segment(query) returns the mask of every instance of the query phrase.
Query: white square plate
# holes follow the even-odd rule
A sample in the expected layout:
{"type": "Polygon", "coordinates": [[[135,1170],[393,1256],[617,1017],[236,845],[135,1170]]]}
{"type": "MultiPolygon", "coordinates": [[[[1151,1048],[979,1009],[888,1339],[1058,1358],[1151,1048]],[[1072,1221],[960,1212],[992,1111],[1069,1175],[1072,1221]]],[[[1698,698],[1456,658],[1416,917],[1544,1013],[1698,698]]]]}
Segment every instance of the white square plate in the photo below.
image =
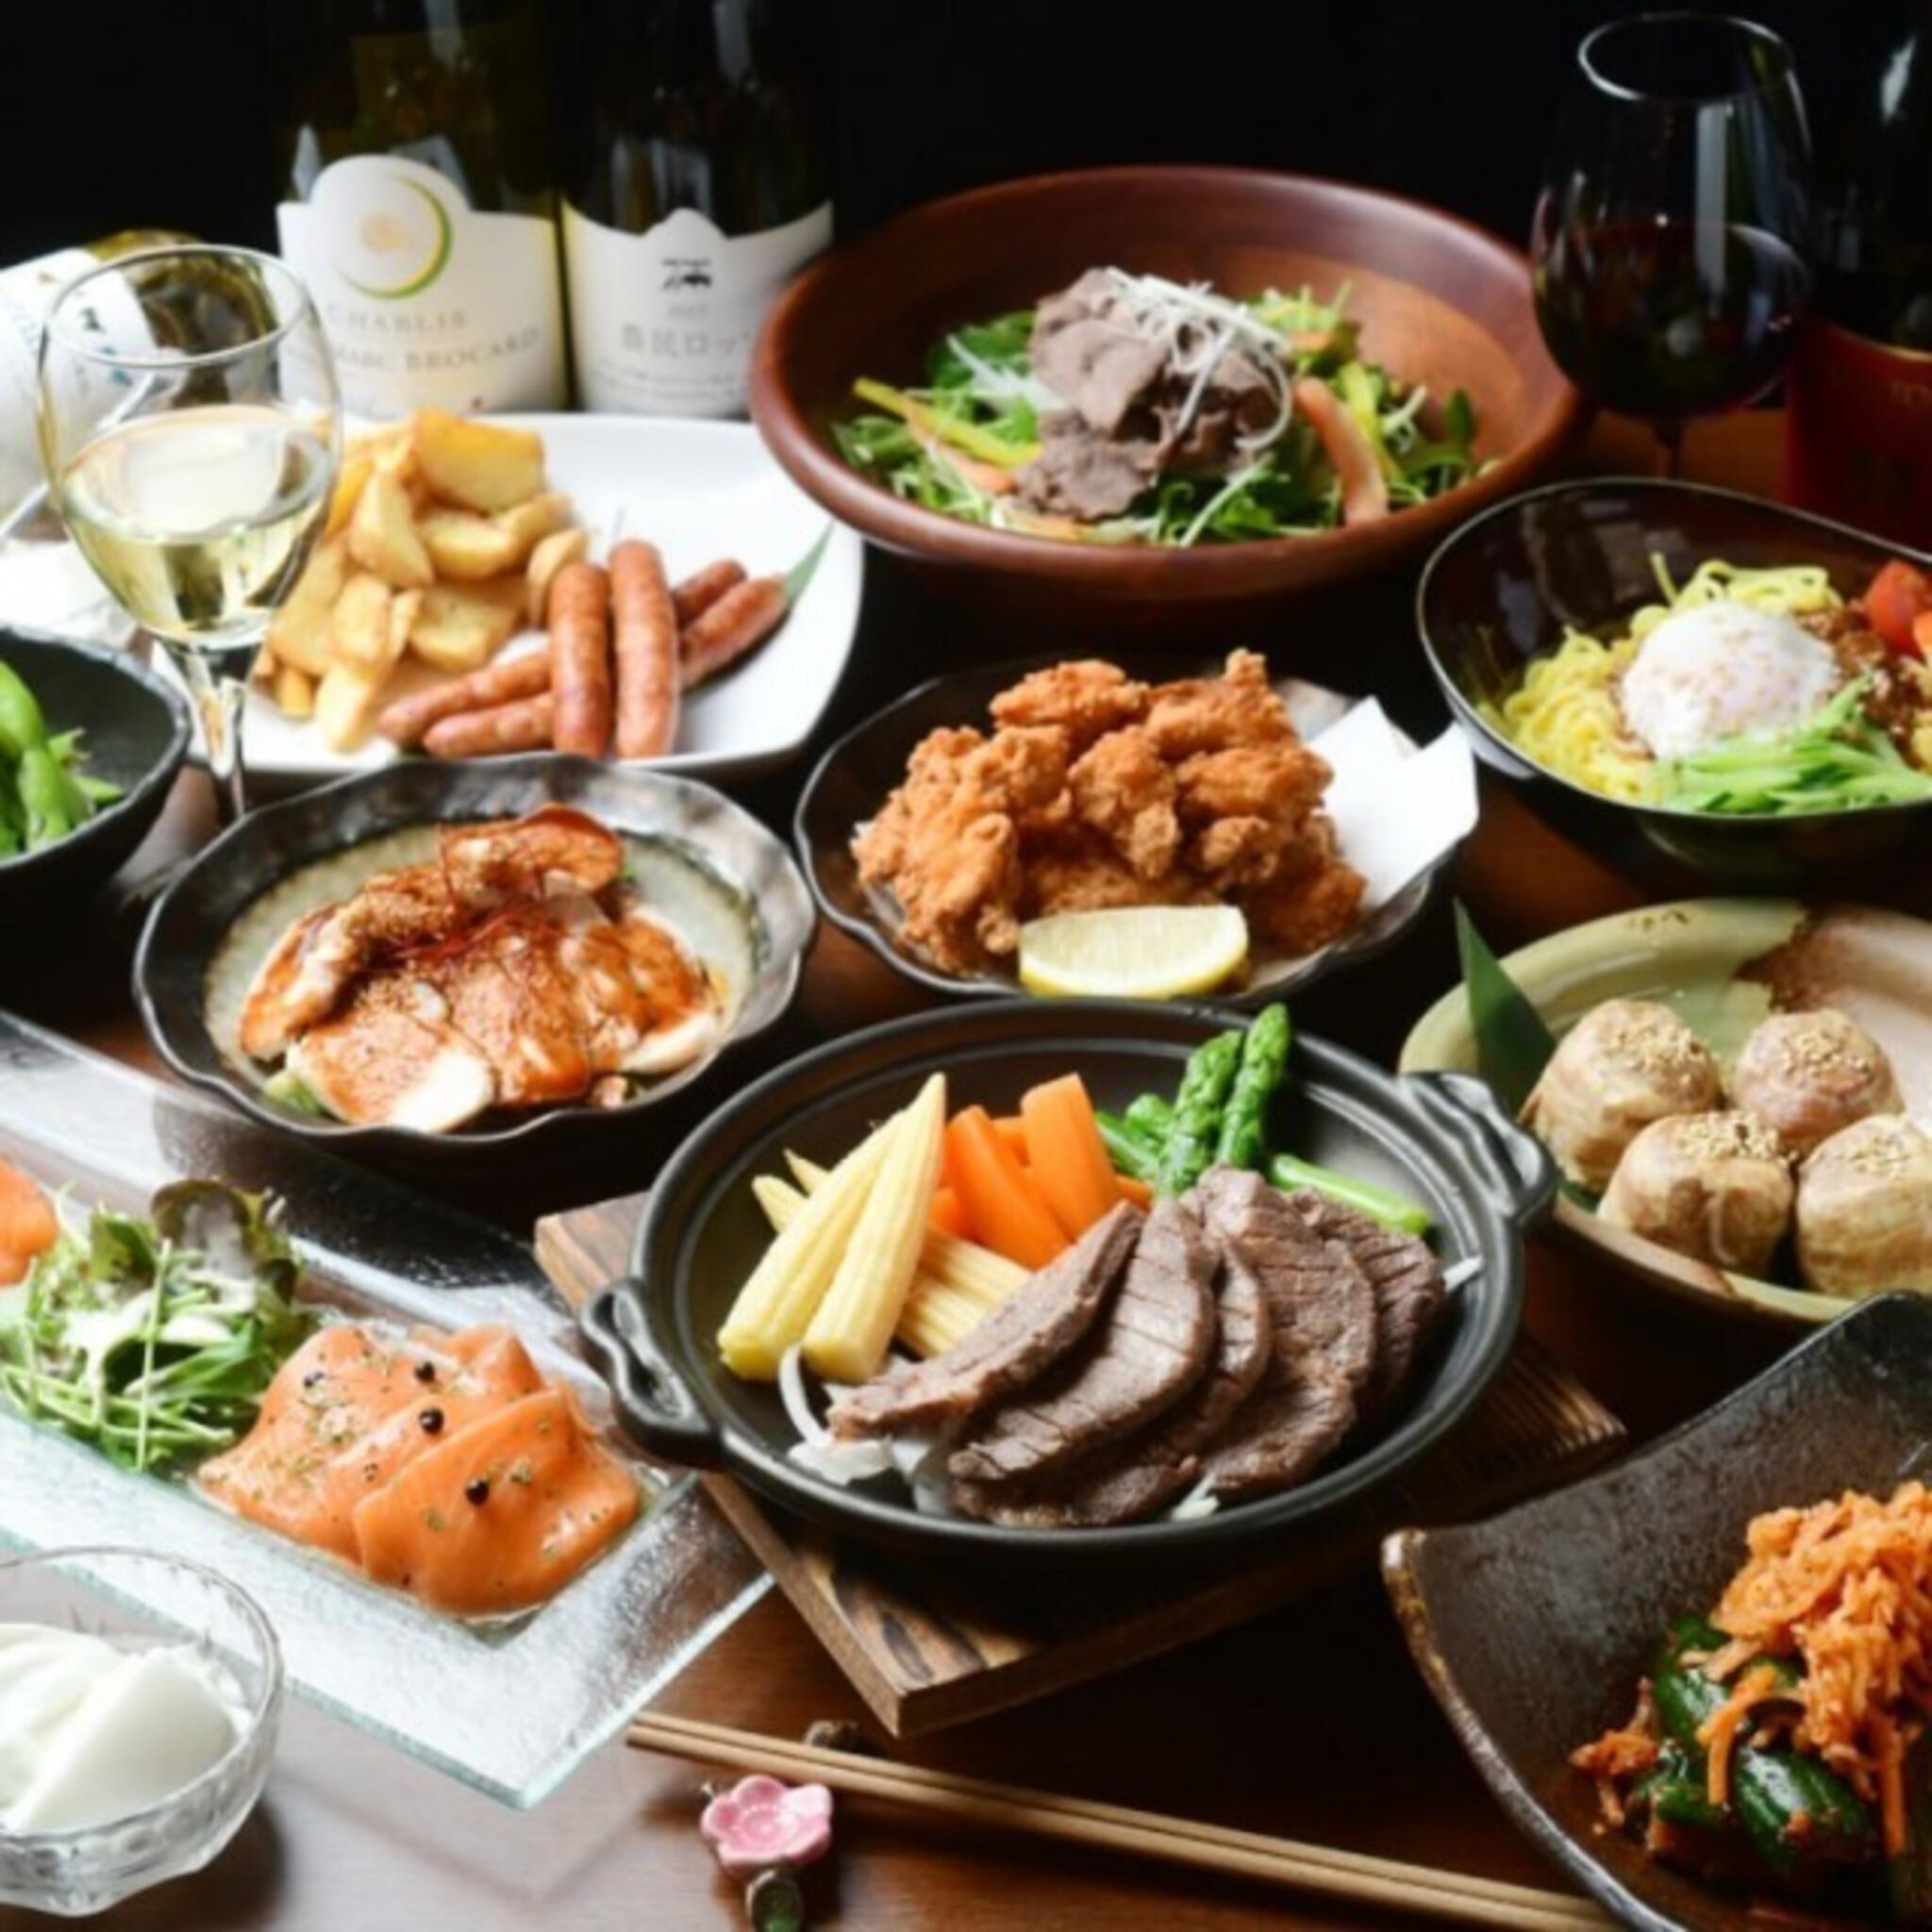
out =
{"type": "MultiPolygon", "coordinates": [[[[863,546],[856,532],[831,522],[786,475],[747,424],[661,417],[551,413],[503,417],[544,437],[550,487],[566,492],[599,560],[617,536],[641,537],[658,545],[674,582],[719,558],[735,557],[752,575],[788,573],[829,529],[829,537],[805,591],[780,629],[741,663],[692,694],[685,708],[675,750],[656,768],[707,780],[741,776],[779,763],[800,752],[829,702],[852,649],[860,602],[863,546]]],[[[350,754],[331,750],[309,722],[288,719],[258,690],[246,701],[243,745],[246,766],[264,778],[318,781],[388,763],[397,752],[378,737],[350,754]]],[[[425,669],[406,666],[392,684],[396,695],[435,680],[425,669]]],[[[509,641],[504,657],[539,648],[543,634],[530,629],[509,641]]],[[[157,663],[170,676],[173,669],[158,651],[157,663]]]]}

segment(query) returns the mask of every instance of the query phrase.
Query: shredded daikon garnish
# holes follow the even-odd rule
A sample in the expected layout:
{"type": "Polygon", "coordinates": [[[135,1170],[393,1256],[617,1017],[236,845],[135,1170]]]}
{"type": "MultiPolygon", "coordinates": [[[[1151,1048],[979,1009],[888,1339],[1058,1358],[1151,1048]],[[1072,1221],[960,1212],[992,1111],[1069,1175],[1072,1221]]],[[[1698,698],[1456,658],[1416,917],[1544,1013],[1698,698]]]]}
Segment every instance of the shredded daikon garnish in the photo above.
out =
{"type": "Polygon", "coordinates": [[[974,381],[965,392],[991,403],[1024,401],[1038,410],[1050,410],[1063,406],[1062,398],[1045,381],[1028,372],[1001,368],[974,353],[956,332],[945,339],[948,350],[971,374],[974,381]]]}

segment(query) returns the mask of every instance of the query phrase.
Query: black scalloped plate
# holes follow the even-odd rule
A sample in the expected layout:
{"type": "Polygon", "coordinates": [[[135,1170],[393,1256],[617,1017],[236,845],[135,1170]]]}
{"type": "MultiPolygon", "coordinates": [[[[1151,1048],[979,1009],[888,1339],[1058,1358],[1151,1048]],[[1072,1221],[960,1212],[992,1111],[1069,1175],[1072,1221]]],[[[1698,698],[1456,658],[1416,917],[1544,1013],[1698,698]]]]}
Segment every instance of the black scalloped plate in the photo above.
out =
{"type": "Polygon", "coordinates": [[[622,1135],[640,1113],[715,1073],[731,1050],[775,1022],[791,1004],[816,920],[804,881],[783,844],[747,813],[707,785],[649,771],[542,754],[523,758],[445,763],[409,759],[255,811],[196,856],[153,908],[133,963],[135,995],[154,1045],[177,1074],[224,1096],[260,1121],[361,1157],[395,1154],[417,1164],[541,1146],[546,1156],[574,1137],[622,1135]],[[274,883],[299,869],[404,827],[518,816],[550,802],[580,808],[622,833],[681,847],[741,897],[753,932],[754,972],[729,1037],[719,1052],[663,1080],[623,1107],[558,1107],[446,1135],[321,1120],[277,1104],[215,1037],[208,1019],[206,987],[211,963],[229,926],[274,883]]]}
{"type": "MultiPolygon", "coordinates": [[[[956,998],[1005,998],[1019,991],[1014,972],[958,974],[943,971],[898,942],[899,910],[891,897],[861,881],[850,847],[856,827],[874,815],[904,778],[911,750],[930,732],[943,726],[986,724],[992,697],[1033,671],[1065,659],[1059,654],[978,668],[931,680],[887,706],[831,745],[802,792],[794,823],[794,844],[819,907],[829,921],[866,945],[902,975],[940,994],[956,998]]],[[[1249,1008],[1278,999],[1396,943],[1424,912],[1441,869],[1454,854],[1445,854],[1441,862],[1341,940],[1313,955],[1257,958],[1250,978],[1226,1003],[1249,1008]]],[[[1357,700],[1301,679],[1279,679],[1275,685],[1304,738],[1314,735],[1350,711],[1357,700]]],[[[1223,660],[1109,649],[1105,656],[1133,675],[1155,681],[1216,673],[1223,660]]],[[[1405,750],[1416,748],[1398,729],[1405,750]]]]}

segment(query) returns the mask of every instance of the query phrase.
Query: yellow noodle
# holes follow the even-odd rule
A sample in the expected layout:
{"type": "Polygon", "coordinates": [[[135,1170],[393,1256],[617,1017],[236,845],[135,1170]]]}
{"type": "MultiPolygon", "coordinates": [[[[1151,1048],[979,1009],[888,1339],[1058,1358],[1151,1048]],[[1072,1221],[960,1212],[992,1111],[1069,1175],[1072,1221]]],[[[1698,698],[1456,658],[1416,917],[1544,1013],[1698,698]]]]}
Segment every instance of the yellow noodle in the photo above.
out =
{"type": "MultiPolygon", "coordinates": [[[[1677,610],[1727,599],[1769,611],[1800,616],[1842,605],[1824,568],[1799,565],[1750,571],[1715,558],[1704,561],[1680,589],[1672,582],[1659,556],[1651,559],[1664,599],[1635,610],[1622,635],[1607,640],[1571,629],[1555,650],[1530,663],[1519,687],[1499,702],[1481,707],[1486,722],[1535,761],[1558,775],[1612,798],[1640,803],[1654,795],[1655,763],[1646,748],[1624,730],[1617,685],[1642,641],[1658,624],[1677,610]]],[[[1924,750],[1932,753],[1932,714],[1928,714],[1923,733],[1924,750]]]]}

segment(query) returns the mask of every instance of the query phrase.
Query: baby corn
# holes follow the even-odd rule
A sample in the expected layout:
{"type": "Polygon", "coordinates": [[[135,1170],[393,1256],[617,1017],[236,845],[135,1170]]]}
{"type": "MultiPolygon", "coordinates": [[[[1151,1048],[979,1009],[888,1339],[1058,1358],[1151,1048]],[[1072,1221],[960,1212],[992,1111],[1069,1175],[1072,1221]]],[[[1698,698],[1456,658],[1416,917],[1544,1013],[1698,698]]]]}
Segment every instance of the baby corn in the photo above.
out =
{"type": "MultiPolygon", "coordinates": [[[[943,1075],[936,1074],[927,1080],[911,1105],[888,1126],[888,1147],[831,1283],[818,1302],[803,1341],[806,1362],[825,1380],[857,1383],[868,1379],[881,1365],[917,1268],[939,1174],[945,1120],[946,1085],[943,1075]]],[[[805,1225],[820,1199],[838,1182],[837,1171],[823,1191],[811,1197],[793,1228],[805,1225]]]]}
{"type": "Polygon", "coordinates": [[[804,1337],[837,1274],[878,1179],[897,1124],[897,1118],[884,1124],[843,1159],[787,1227],[774,1241],[736,1299],[717,1339],[721,1354],[732,1372],[746,1379],[774,1380],[785,1352],[804,1337]]]}
{"type": "MultiPolygon", "coordinates": [[[[925,1233],[920,1258],[920,1272],[935,1283],[957,1291],[989,1309],[1007,1299],[1028,1276],[1026,1269],[983,1246],[930,1226],[925,1233]]],[[[800,1156],[788,1152],[785,1157],[800,1188],[809,1195],[825,1180],[827,1171],[800,1156]]]]}
{"type": "MultiPolygon", "coordinates": [[[[895,1333],[897,1340],[921,1357],[941,1354],[963,1340],[980,1324],[1004,1294],[983,1298],[936,1280],[922,1265],[908,1293],[895,1333]]],[[[775,1231],[782,1231],[806,1204],[806,1194],[777,1176],[757,1176],[752,1183],[754,1195],[775,1231]]],[[[823,1180],[824,1171],[812,1167],[813,1175],[823,1180]]],[[[1024,1271],[1014,1271],[1024,1280],[1024,1271]]]]}

